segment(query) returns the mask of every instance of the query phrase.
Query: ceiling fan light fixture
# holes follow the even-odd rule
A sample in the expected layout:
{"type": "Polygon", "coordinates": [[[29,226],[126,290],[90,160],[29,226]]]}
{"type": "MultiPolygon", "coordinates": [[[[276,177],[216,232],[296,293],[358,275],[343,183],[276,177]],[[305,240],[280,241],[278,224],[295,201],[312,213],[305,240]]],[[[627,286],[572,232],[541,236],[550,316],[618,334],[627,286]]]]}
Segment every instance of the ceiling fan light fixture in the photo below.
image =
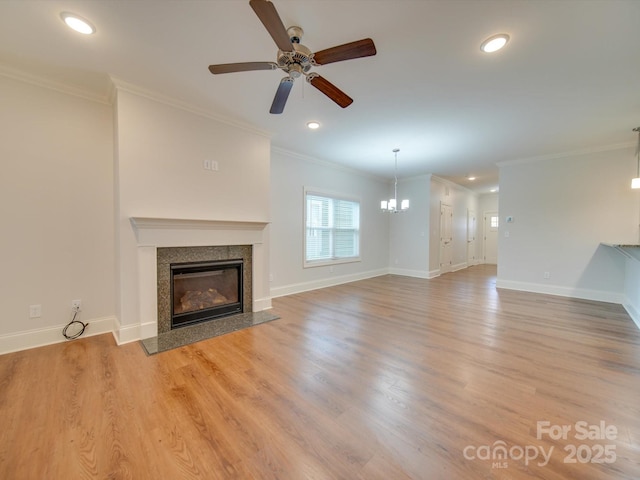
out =
{"type": "Polygon", "coordinates": [[[75,14],[68,12],[62,12],[60,16],[64,23],[70,28],[79,33],[86,35],[90,35],[96,33],[96,28],[87,20],[75,14]]]}
{"type": "Polygon", "coordinates": [[[483,41],[480,47],[481,51],[488,53],[493,53],[503,48],[507,44],[510,39],[510,35],[503,33],[492,36],[483,41]]]}
{"type": "Polygon", "coordinates": [[[320,127],[320,123],[316,121],[311,121],[306,124],[308,129],[314,130],[318,129],[320,127]]]}
{"type": "Polygon", "coordinates": [[[280,69],[287,73],[289,80],[281,81],[270,110],[271,114],[282,114],[293,80],[304,75],[308,83],[342,108],[346,108],[353,103],[353,99],[335,85],[309,69],[322,65],[376,55],[375,45],[371,37],[313,52],[307,47],[300,43],[304,30],[298,26],[293,26],[286,29],[273,3],[268,0],[250,0],[249,4],[271,37],[278,48],[277,62],[246,62],[210,65],[209,70],[213,75],[228,73],[258,70],[280,69]]]}

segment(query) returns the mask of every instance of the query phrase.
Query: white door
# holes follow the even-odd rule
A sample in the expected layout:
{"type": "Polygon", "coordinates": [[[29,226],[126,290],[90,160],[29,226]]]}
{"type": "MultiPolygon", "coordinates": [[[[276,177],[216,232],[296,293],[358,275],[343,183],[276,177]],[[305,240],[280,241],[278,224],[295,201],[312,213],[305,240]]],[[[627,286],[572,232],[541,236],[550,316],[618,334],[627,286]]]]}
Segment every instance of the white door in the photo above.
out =
{"type": "Polygon", "coordinates": [[[453,248],[452,239],[452,227],[453,219],[452,206],[442,203],[441,204],[440,233],[440,272],[441,274],[449,272],[452,270],[452,252],[453,248]]]}
{"type": "Polygon", "coordinates": [[[477,263],[476,258],[476,238],[477,226],[476,213],[472,210],[468,210],[467,215],[467,263],[469,267],[477,263]]]}
{"type": "Polygon", "coordinates": [[[499,225],[499,216],[498,212],[486,212],[484,215],[484,246],[483,251],[484,263],[491,264],[497,264],[497,249],[499,225]]]}

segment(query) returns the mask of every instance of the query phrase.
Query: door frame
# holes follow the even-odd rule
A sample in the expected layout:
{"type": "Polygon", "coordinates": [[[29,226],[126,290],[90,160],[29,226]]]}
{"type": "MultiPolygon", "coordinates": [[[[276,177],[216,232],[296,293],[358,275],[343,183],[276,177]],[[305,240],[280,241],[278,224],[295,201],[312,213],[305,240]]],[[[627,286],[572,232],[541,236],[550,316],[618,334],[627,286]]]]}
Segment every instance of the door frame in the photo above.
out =
{"type": "Polygon", "coordinates": [[[439,266],[440,274],[447,273],[452,271],[453,249],[453,206],[441,201],[440,204],[440,216],[439,239],[440,237],[439,246],[439,266]],[[451,229],[449,241],[448,243],[451,250],[451,255],[452,257],[449,264],[445,267],[443,261],[443,252],[446,244],[443,241],[443,207],[450,209],[451,217],[450,227],[451,229]]]}
{"type": "MultiPolygon", "coordinates": [[[[487,249],[487,232],[488,234],[487,225],[487,219],[492,216],[498,217],[498,222],[500,222],[499,217],[499,211],[490,210],[483,213],[483,263],[487,263],[487,257],[486,253],[487,249]]],[[[498,260],[498,252],[497,252],[499,236],[499,229],[500,225],[498,223],[498,229],[496,233],[496,265],[498,260]]]]}
{"type": "Polygon", "coordinates": [[[473,209],[467,208],[467,266],[474,266],[477,262],[477,216],[476,211],[473,209]]]}

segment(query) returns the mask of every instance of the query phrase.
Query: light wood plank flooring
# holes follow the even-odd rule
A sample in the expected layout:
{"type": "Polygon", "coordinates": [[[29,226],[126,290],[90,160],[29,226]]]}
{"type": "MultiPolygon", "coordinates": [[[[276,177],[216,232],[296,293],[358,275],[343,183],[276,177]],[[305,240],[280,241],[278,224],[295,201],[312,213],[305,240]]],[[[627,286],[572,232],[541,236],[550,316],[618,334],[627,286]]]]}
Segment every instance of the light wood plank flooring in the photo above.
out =
{"type": "Polygon", "coordinates": [[[478,266],[430,280],[387,276],[276,299],[272,303],[279,320],[148,357],[139,343],[117,347],[109,334],[0,356],[0,479],[345,479],[465,479],[549,479],[611,480],[640,479],[640,332],[619,305],[495,289],[495,266],[478,266]],[[609,439],[581,439],[582,425],[592,431],[604,421],[609,439]],[[550,438],[565,426],[571,427],[564,438],[550,438]],[[500,445],[507,449],[506,458],[487,458],[500,453],[500,445]],[[538,435],[538,422],[548,422],[548,429],[538,435]]]}

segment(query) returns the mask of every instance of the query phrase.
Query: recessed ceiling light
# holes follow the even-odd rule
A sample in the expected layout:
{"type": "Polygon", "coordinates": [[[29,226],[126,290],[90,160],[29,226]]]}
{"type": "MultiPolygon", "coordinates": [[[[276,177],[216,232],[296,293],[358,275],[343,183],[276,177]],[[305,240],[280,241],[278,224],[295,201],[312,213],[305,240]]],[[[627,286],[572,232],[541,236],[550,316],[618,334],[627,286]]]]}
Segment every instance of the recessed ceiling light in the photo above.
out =
{"type": "Polygon", "coordinates": [[[488,38],[481,44],[480,48],[483,52],[488,53],[492,53],[497,51],[503,48],[508,42],[510,38],[508,34],[498,34],[492,36],[488,38]]]}
{"type": "Polygon", "coordinates": [[[89,21],[75,14],[67,12],[60,13],[60,16],[65,24],[75,31],[85,35],[89,35],[95,33],[96,29],[89,21]]]}
{"type": "Polygon", "coordinates": [[[470,181],[472,181],[476,180],[476,177],[475,176],[469,176],[466,178],[470,181]]]}
{"type": "Polygon", "coordinates": [[[307,123],[307,127],[310,129],[314,130],[319,128],[320,126],[319,122],[313,121],[311,121],[307,123]]]}
{"type": "Polygon", "coordinates": [[[489,191],[492,193],[494,193],[498,191],[498,189],[496,188],[494,188],[489,191]]]}

